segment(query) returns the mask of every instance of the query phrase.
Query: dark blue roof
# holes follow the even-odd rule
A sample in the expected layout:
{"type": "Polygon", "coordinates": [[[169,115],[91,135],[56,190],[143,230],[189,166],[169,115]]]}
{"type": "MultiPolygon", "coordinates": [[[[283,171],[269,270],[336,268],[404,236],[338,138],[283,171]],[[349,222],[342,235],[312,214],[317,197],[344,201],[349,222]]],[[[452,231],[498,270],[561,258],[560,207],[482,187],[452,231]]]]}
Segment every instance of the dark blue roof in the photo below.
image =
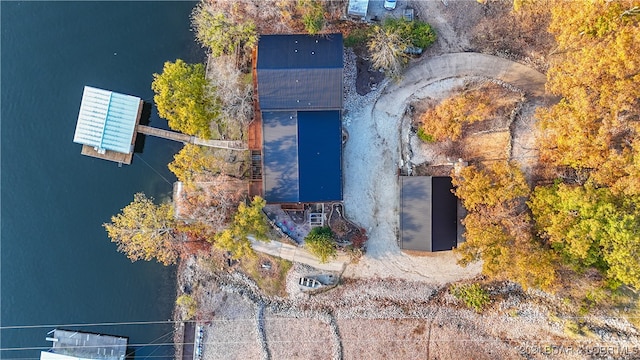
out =
{"type": "Polygon", "coordinates": [[[341,109],[343,98],[342,93],[343,79],[343,46],[341,34],[331,34],[322,36],[300,35],[262,35],[258,44],[257,61],[258,93],[261,110],[283,110],[287,109],[316,110],[341,109]]]}
{"type": "Polygon", "coordinates": [[[453,187],[451,177],[432,177],[432,187],[433,191],[432,198],[432,205],[435,209],[432,213],[432,251],[452,250],[457,244],[457,197],[452,193],[453,187]]]}
{"type": "Polygon", "coordinates": [[[258,91],[261,110],[282,110],[289,109],[314,110],[341,109],[343,100],[341,88],[343,83],[342,76],[342,68],[337,69],[301,69],[279,70],[258,70],[258,91]]]}
{"type": "Polygon", "coordinates": [[[342,34],[336,33],[337,34],[315,35],[296,34],[288,35],[261,35],[258,44],[258,48],[257,69],[309,69],[332,68],[343,68],[343,43],[342,34]]]}
{"type": "Polygon", "coordinates": [[[341,118],[340,111],[275,111],[263,112],[263,124],[264,198],[269,203],[285,203],[300,202],[305,203],[335,201],[342,201],[341,132],[341,118]]]}
{"type": "Polygon", "coordinates": [[[270,203],[315,202],[342,201],[341,140],[341,114],[343,98],[343,46],[341,33],[317,36],[303,35],[265,35],[260,37],[257,56],[258,97],[263,119],[263,165],[265,199],[270,203]]]}
{"type": "Polygon", "coordinates": [[[342,201],[342,172],[341,161],[342,137],[340,111],[313,111],[311,112],[298,112],[298,150],[300,186],[300,202],[315,202],[342,201]]]}

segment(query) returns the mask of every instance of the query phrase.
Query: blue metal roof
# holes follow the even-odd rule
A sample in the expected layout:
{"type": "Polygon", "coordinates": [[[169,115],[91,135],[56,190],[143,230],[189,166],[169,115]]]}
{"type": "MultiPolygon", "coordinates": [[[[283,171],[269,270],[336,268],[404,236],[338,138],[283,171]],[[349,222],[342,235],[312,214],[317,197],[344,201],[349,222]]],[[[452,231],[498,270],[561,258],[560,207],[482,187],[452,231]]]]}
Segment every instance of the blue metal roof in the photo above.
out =
{"type": "Polygon", "coordinates": [[[289,203],[300,202],[305,203],[335,201],[342,201],[341,132],[340,111],[275,111],[263,112],[263,132],[264,190],[265,200],[270,203],[289,203]]]}
{"type": "Polygon", "coordinates": [[[298,113],[298,147],[300,192],[299,197],[299,202],[315,202],[342,201],[342,168],[341,164],[342,136],[340,111],[305,111],[298,113]]]}
{"type": "Polygon", "coordinates": [[[140,98],[91,87],[85,85],[73,142],[94,147],[99,152],[107,150],[128,154],[132,151],[132,141],[135,130],[140,103],[140,98]]]}

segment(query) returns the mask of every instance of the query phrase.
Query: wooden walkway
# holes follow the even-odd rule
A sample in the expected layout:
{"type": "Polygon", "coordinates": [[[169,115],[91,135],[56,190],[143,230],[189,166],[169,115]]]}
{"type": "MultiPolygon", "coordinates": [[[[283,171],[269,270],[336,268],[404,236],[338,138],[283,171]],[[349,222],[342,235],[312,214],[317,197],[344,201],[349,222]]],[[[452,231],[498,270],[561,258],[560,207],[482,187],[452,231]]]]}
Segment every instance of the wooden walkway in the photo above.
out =
{"type": "Polygon", "coordinates": [[[172,131],[141,125],[137,125],[137,132],[148,135],[185,143],[200,145],[210,147],[237,150],[247,150],[247,145],[241,141],[217,140],[210,140],[202,139],[192,136],[172,131]]]}
{"type": "Polygon", "coordinates": [[[262,121],[260,108],[258,98],[257,69],[257,47],[254,47],[252,54],[252,65],[253,91],[253,109],[254,116],[248,127],[248,147],[250,151],[251,160],[250,177],[250,181],[248,186],[248,190],[250,198],[257,196],[264,196],[263,191],[262,166],[262,121]]]}

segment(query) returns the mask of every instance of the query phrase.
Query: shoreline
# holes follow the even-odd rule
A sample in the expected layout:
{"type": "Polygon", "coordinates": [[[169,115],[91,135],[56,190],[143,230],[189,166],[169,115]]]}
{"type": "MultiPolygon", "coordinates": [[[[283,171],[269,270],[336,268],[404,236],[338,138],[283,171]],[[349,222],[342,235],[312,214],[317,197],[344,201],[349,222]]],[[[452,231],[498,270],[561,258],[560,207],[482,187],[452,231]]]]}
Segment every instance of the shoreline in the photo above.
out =
{"type": "MultiPolygon", "coordinates": [[[[184,321],[182,318],[182,312],[179,305],[174,300],[174,307],[172,313],[172,319],[174,322],[174,335],[173,339],[174,345],[174,359],[179,360],[183,358],[184,326],[184,321]]],[[[184,288],[184,274],[186,266],[183,260],[179,258],[176,271],[176,279],[175,296],[176,300],[182,293],[182,289],[184,288]]]]}

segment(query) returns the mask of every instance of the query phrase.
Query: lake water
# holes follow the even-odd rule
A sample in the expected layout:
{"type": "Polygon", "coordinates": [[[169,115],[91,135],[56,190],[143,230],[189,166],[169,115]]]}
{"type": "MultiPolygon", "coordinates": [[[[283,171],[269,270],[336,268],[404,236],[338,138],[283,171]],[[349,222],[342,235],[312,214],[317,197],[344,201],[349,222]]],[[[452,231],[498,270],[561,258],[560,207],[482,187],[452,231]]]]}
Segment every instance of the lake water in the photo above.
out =
{"type": "MultiPolygon", "coordinates": [[[[164,61],[181,58],[188,62],[204,61],[204,51],[194,42],[188,17],[196,2],[3,2],[1,8],[1,273],[1,359],[38,359],[40,349],[51,345],[44,340],[51,325],[154,321],[170,320],[175,298],[175,269],[148,262],[131,263],[109,240],[101,225],[131,201],[135,192],[143,192],[158,199],[167,199],[174,178],[165,166],[182,144],[147,137],[143,153],[135,157],[132,165],[119,168],[117,164],[80,155],[81,146],[72,142],[84,84],[141,97],[152,102],[152,74],[161,72],[164,61]],[[22,325],[42,327],[8,328],[22,325]],[[9,348],[30,348],[18,352],[9,348]]],[[[173,346],[156,345],[171,343],[173,326],[167,323],[147,325],[84,326],[76,329],[128,336],[131,344],[153,344],[134,348],[136,359],[173,357],[173,346]]],[[[150,125],[166,129],[166,121],[159,119],[154,108],[150,125]]]]}

